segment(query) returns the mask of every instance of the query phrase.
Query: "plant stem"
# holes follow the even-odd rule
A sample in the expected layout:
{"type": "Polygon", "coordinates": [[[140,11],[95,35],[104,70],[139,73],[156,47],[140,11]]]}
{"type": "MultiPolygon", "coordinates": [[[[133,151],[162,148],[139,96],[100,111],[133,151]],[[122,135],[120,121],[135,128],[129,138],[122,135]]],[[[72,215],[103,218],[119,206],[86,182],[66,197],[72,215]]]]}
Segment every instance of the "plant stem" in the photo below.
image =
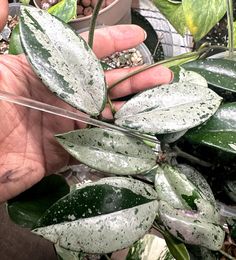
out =
{"type": "Polygon", "coordinates": [[[158,226],[157,226],[154,224],[152,224],[152,228],[154,229],[163,235],[164,235],[163,229],[162,231],[158,226]]]}
{"type": "Polygon", "coordinates": [[[107,260],[111,260],[111,258],[106,254],[104,255],[107,260]]]}
{"type": "Polygon", "coordinates": [[[109,96],[108,95],[107,100],[109,105],[113,116],[115,116],[113,115],[117,112],[109,96]]]}
{"type": "MultiPolygon", "coordinates": [[[[122,78],[121,78],[112,84],[108,89],[109,90],[110,90],[120,83],[129,78],[139,73],[147,70],[148,69],[155,67],[159,65],[165,65],[166,67],[170,67],[175,65],[179,65],[188,61],[195,59],[197,59],[203,51],[203,50],[200,52],[194,52],[182,54],[168,59],[157,62],[153,64],[144,66],[141,68],[128,74],[122,78]],[[183,62],[180,62],[181,61],[183,62]],[[178,63],[175,63],[176,62],[178,63]]],[[[204,51],[205,53],[205,48],[204,51]]]]}
{"type": "Polygon", "coordinates": [[[122,78],[121,78],[112,84],[108,89],[108,91],[115,87],[115,86],[133,76],[149,69],[155,67],[159,65],[164,65],[164,66],[169,68],[173,66],[180,65],[182,64],[199,58],[204,54],[214,49],[219,49],[228,50],[228,48],[223,46],[207,46],[209,47],[204,47],[195,52],[186,53],[157,62],[153,64],[144,66],[141,68],[128,74],[122,78]]]}
{"type": "Polygon", "coordinates": [[[231,260],[236,260],[236,258],[230,255],[224,251],[222,250],[218,250],[218,252],[219,252],[226,257],[231,260]]]}
{"type": "Polygon", "coordinates": [[[179,148],[176,145],[174,148],[173,146],[173,151],[176,152],[176,155],[183,158],[187,159],[192,162],[200,165],[206,167],[210,167],[213,165],[208,162],[202,160],[194,156],[184,152],[179,148]]]}
{"type": "Polygon", "coordinates": [[[232,59],[234,54],[234,36],[233,19],[233,4],[232,0],[226,0],[227,6],[227,15],[228,31],[228,38],[229,54],[229,58],[232,59]]]}
{"type": "Polygon", "coordinates": [[[88,39],[88,43],[91,49],[93,48],[94,33],[96,25],[97,18],[103,2],[105,0],[98,0],[94,9],[93,12],[90,23],[89,34],[88,39]]]}

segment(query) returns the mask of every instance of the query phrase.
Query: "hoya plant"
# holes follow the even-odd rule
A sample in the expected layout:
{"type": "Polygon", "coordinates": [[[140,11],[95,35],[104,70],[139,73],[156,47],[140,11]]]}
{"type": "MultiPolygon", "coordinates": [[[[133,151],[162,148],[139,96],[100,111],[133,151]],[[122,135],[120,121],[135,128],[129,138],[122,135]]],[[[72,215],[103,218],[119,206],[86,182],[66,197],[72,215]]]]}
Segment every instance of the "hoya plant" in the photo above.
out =
{"type": "MultiPolygon", "coordinates": [[[[233,60],[221,58],[215,59],[202,58],[209,48],[202,48],[198,51],[160,62],[172,68],[175,73],[175,78],[173,83],[155,87],[137,94],[124,104],[119,111],[114,111],[114,125],[126,129],[126,133],[121,131],[95,127],[89,127],[61,134],[55,133],[56,140],[75,158],[82,163],[102,173],[102,177],[97,181],[70,186],[58,175],[49,176],[29,190],[8,202],[8,212],[12,220],[20,225],[31,229],[34,233],[44,237],[54,243],[58,253],[65,259],[81,259],[87,254],[106,255],[125,248],[130,248],[127,259],[141,259],[153,256],[156,260],[167,256],[171,259],[190,259],[190,254],[198,249],[201,259],[205,259],[202,254],[210,256],[217,251],[227,254],[221,250],[225,237],[225,230],[216,200],[209,184],[200,172],[213,172],[220,167],[224,175],[231,175],[233,170],[229,168],[236,155],[236,104],[235,100],[236,84],[236,66],[233,60]],[[156,230],[161,238],[147,233],[151,230],[156,230]],[[137,136],[131,133],[141,133],[137,136]]],[[[109,100],[108,94],[110,89],[106,86],[103,67],[87,43],[63,22],[46,12],[32,7],[22,6],[20,18],[20,38],[23,49],[34,70],[50,90],[70,105],[92,117],[98,117],[109,100]]],[[[166,1],[178,6],[177,1],[166,1]]]]}

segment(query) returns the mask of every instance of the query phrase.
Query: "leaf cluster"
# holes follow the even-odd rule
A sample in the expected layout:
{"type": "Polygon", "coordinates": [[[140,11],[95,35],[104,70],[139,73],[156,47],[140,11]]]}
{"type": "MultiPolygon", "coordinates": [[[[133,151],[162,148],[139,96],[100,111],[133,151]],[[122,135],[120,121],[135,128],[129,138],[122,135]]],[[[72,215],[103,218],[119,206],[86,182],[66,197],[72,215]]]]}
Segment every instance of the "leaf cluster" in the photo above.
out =
{"type": "MultiPolygon", "coordinates": [[[[235,158],[236,150],[236,104],[235,100],[236,84],[236,66],[234,61],[223,59],[205,59],[195,60],[173,68],[175,78],[174,83],[156,87],[138,94],[132,98],[114,114],[114,124],[125,128],[158,138],[160,147],[137,137],[130,136],[120,132],[97,128],[87,128],[61,134],[55,136],[56,140],[75,158],[92,168],[110,175],[96,182],[78,185],[69,191],[67,184],[61,185],[66,188],[58,192],[48,201],[47,193],[51,186],[50,179],[46,179],[46,193],[42,192],[41,183],[24,194],[8,203],[9,214],[16,223],[30,228],[36,233],[52,241],[62,250],[70,250],[73,255],[79,252],[104,254],[132,246],[127,259],[134,259],[137,252],[140,258],[151,252],[148,248],[156,243],[163,245],[160,253],[155,252],[158,256],[171,254],[177,259],[190,259],[185,245],[195,245],[215,251],[220,249],[223,243],[225,234],[220,223],[220,217],[212,190],[203,176],[192,167],[178,163],[178,158],[183,155],[186,160],[210,167],[214,165],[214,161],[197,158],[188,153],[179,150],[178,143],[187,142],[200,146],[208,147],[231,158],[235,158]],[[165,240],[158,240],[150,235],[145,235],[152,227],[159,230],[165,240]]],[[[21,7],[20,38],[22,46],[33,68],[48,88],[60,98],[77,109],[91,116],[99,116],[109,98],[102,66],[86,42],[66,25],[49,14],[31,7],[21,7]]],[[[187,22],[194,27],[195,18],[191,16],[191,11],[188,6],[189,1],[156,1],[166,7],[188,10],[187,22]]],[[[215,1],[211,8],[221,5],[222,10],[217,11],[217,20],[224,12],[224,6],[215,1]]],[[[201,37],[202,33],[197,32],[195,37],[201,37]]],[[[54,180],[62,181],[56,175],[54,180]]],[[[203,27],[198,23],[197,28],[203,27]]],[[[204,34],[209,29],[205,28],[204,34]]]]}

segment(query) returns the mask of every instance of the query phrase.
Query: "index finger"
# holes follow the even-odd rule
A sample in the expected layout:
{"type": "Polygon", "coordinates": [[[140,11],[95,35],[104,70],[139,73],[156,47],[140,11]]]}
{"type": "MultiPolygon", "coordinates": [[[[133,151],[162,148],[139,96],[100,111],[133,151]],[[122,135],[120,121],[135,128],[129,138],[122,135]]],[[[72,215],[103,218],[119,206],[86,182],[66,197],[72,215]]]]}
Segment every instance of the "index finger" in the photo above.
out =
{"type": "MultiPolygon", "coordinates": [[[[140,27],[136,25],[117,25],[96,29],[94,37],[94,44],[93,49],[98,58],[101,58],[109,55],[115,52],[135,47],[144,41],[146,37],[146,32],[140,27]]],[[[88,31],[80,34],[87,41],[88,39],[88,31]]]]}

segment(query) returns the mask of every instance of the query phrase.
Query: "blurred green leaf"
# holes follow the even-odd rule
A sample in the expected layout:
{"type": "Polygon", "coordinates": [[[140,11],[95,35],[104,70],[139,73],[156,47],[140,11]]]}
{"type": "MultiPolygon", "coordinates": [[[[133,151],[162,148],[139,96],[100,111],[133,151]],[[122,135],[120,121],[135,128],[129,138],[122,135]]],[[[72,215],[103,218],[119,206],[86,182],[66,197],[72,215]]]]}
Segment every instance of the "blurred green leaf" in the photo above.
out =
{"type": "Polygon", "coordinates": [[[21,226],[29,228],[32,228],[39,219],[47,209],[51,206],[58,200],[64,196],[69,193],[69,187],[65,180],[62,176],[56,175],[51,175],[44,178],[38,183],[28,190],[22,193],[16,197],[8,201],[7,205],[8,213],[12,221],[21,226]]]}
{"type": "Polygon", "coordinates": [[[161,12],[170,22],[177,31],[179,33],[182,35],[185,33],[187,28],[185,20],[184,15],[182,4],[183,3],[173,3],[172,1],[166,0],[153,0],[154,3],[161,12]]]}
{"type": "Polygon", "coordinates": [[[11,36],[9,46],[9,54],[16,55],[23,53],[24,53],[24,51],[21,44],[19,28],[19,24],[17,24],[13,30],[11,34],[11,36]]]}
{"type": "Polygon", "coordinates": [[[200,0],[196,1],[188,0],[183,0],[182,2],[182,6],[186,24],[191,33],[196,41],[198,41],[204,37],[213,27],[225,14],[226,12],[226,1],[218,0],[200,0]]]}
{"type": "Polygon", "coordinates": [[[180,241],[169,233],[170,232],[164,231],[163,234],[164,237],[169,250],[173,256],[175,260],[190,260],[190,257],[187,249],[185,245],[180,241]]]}
{"type": "Polygon", "coordinates": [[[67,23],[73,19],[76,18],[77,12],[77,0],[61,0],[55,5],[51,6],[48,10],[49,13],[55,16],[66,23],[67,23]]]}
{"type": "MultiPolygon", "coordinates": [[[[150,259],[161,260],[173,260],[175,259],[171,254],[168,249],[166,243],[164,239],[159,237],[152,234],[146,234],[143,238],[138,241],[130,248],[127,257],[126,255],[126,260],[146,260],[150,259]]],[[[184,260],[189,258],[180,258],[184,260]]]]}

